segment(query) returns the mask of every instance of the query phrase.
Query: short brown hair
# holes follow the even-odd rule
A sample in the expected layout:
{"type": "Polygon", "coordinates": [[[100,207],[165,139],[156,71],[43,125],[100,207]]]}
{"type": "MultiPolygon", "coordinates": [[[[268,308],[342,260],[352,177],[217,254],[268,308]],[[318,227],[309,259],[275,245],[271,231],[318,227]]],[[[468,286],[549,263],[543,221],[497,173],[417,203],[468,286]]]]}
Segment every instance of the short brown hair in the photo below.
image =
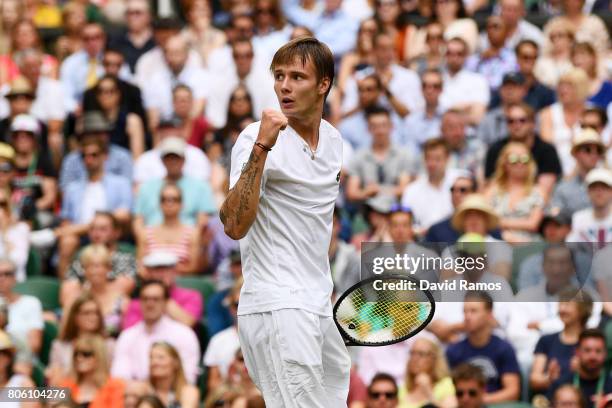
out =
{"type": "Polygon", "coordinates": [[[270,66],[270,71],[273,73],[276,66],[292,63],[296,58],[300,58],[302,65],[305,66],[308,60],[312,61],[316,74],[318,83],[327,77],[330,81],[330,85],[325,95],[325,99],[330,92],[334,77],[334,58],[332,53],[328,46],[313,37],[302,36],[294,39],[282,46],[275,54],[270,66]]]}
{"type": "Polygon", "coordinates": [[[425,156],[429,151],[434,150],[438,148],[443,148],[446,154],[448,155],[449,153],[449,148],[446,142],[446,141],[441,138],[435,138],[427,140],[423,143],[422,147],[423,155],[425,156]]]}
{"type": "Polygon", "coordinates": [[[482,387],[486,387],[487,380],[481,368],[472,364],[464,363],[459,365],[453,370],[452,375],[452,380],[456,387],[457,382],[465,381],[469,381],[474,380],[482,387]]]}
{"type": "Polygon", "coordinates": [[[520,102],[516,103],[513,103],[509,105],[508,110],[512,109],[513,108],[519,108],[523,110],[523,111],[531,122],[534,122],[535,118],[535,112],[533,108],[531,106],[524,102],[520,102]]]}

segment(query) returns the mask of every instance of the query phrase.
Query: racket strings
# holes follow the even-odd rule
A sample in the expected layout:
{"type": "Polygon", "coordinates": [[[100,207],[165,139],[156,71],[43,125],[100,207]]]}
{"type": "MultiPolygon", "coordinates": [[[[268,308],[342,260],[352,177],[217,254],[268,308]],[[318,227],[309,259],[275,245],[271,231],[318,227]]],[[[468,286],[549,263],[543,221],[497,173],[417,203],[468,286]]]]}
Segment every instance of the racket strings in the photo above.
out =
{"type": "Polygon", "coordinates": [[[366,285],[354,291],[351,295],[344,299],[338,310],[337,315],[338,320],[348,334],[356,340],[361,342],[378,343],[391,341],[408,336],[423,324],[430,314],[432,306],[427,297],[418,291],[399,291],[383,290],[376,291],[366,285]],[[419,292],[422,296],[419,300],[419,292]]]}

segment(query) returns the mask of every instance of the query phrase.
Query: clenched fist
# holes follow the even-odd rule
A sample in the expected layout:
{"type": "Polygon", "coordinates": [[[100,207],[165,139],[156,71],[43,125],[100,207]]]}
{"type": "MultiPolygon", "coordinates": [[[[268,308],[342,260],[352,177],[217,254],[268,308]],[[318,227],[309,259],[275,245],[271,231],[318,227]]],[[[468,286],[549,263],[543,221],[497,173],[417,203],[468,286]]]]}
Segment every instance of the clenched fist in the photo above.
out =
{"type": "Polygon", "coordinates": [[[285,129],[288,124],[288,118],[282,113],[272,109],[265,109],[262,114],[262,118],[257,141],[268,147],[272,147],[276,142],[280,131],[285,129]]]}

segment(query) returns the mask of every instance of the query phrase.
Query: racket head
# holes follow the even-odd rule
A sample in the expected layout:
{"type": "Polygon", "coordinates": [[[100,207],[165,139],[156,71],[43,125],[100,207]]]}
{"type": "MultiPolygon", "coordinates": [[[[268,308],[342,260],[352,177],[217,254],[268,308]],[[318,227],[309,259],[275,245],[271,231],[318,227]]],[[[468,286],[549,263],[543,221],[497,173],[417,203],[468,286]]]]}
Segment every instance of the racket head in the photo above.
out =
{"type": "Polygon", "coordinates": [[[431,291],[419,289],[419,282],[410,276],[400,275],[381,275],[365,279],[352,286],[339,297],[333,308],[333,318],[347,346],[383,346],[397,343],[412,337],[424,329],[432,321],[435,311],[435,303],[431,291]],[[397,284],[409,288],[411,284],[414,289],[396,290],[387,289],[383,290],[375,289],[382,286],[381,282],[397,284]],[[376,280],[380,282],[375,286],[376,280]]]}

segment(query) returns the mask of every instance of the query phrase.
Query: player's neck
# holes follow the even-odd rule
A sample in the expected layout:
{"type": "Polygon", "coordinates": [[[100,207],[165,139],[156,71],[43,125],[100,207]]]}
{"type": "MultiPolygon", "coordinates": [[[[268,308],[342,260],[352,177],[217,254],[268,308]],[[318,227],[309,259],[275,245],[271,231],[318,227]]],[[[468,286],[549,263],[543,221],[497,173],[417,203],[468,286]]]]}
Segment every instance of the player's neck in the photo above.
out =
{"type": "Polygon", "coordinates": [[[318,116],[314,116],[314,115],[309,118],[288,118],[288,124],[295,130],[297,134],[305,140],[312,149],[316,149],[318,145],[319,139],[319,129],[321,121],[321,115],[319,114],[318,116]]]}

